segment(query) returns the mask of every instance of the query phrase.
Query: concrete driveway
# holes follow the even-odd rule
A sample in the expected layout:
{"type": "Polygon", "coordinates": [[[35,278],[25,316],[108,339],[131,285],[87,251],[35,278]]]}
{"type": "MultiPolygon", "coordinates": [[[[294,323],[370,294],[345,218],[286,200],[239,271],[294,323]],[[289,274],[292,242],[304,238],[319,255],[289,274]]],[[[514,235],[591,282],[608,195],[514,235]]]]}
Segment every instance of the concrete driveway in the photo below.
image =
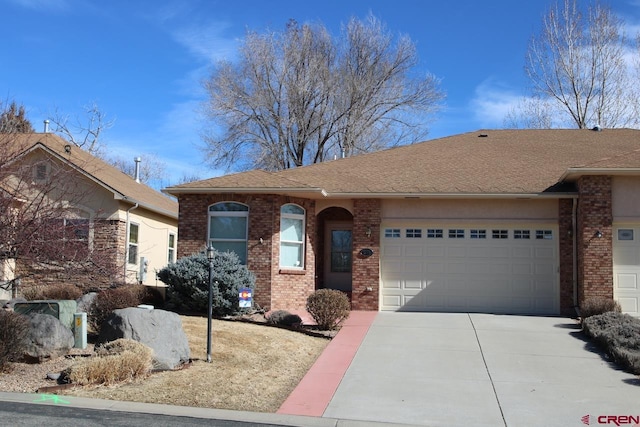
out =
{"type": "Polygon", "coordinates": [[[604,422],[613,425],[636,425],[632,418],[618,418],[625,416],[640,417],[640,378],[613,368],[601,354],[582,339],[576,322],[568,318],[448,313],[401,313],[379,312],[323,415],[330,418],[432,426],[566,426],[598,425],[604,422]]]}

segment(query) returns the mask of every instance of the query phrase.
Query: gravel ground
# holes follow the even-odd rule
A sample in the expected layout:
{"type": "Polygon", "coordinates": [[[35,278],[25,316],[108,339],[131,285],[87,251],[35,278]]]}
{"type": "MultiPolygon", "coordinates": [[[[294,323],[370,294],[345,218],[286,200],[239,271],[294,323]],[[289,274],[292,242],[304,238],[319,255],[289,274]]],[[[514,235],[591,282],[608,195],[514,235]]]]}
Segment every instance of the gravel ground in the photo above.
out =
{"type": "Polygon", "coordinates": [[[58,385],[56,381],[47,378],[47,374],[57,374],[67,368],[73,363],[75,358],[93,354],[93,345],[89,344],[86,349],[71,349],[69,356],[60,357],[40,363],[12,363],[10,372],[0,373],[0,392],[7,392],[34,393],[44,387],[49,387],[58,385]]]}

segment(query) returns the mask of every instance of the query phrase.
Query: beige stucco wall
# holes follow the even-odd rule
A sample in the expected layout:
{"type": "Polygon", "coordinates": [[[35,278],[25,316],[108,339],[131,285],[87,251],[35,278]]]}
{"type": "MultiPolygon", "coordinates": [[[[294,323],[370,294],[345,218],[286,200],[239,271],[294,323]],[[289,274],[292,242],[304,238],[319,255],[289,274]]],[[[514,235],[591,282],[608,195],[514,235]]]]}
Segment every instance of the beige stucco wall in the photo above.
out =
{"type": "MultiPolygon", "coordinates": [[[[163,268],[168,264],[168,245],[170,232],[176,236],[176,251],[174,254],[174,259],[177,254],[177,244],[178,238],[177,219],[167,224],[167,218],[142,208],[137,208],[129,211],[129,222],[139,225],[138,264],[127,264],[127,283],[138,283],[140,280],[140,258],[144,257],[148,262],[146,277],[142,284],[153,286],[162,286],[163,284],[156,277],[156,272],[163,268]]],[[[120,209],[121,221],[126,222],[126,212],[127,206],[123,204],[121,211],[120,209]]]]}
{"type": "Polygon", "coordinates": [[[398,222],[416,220],[433,220],[442,223],[449,222],[459,224],[467,222],[526,223],[545,223],[558,223],[558,200],[554,199],[428,199],[389,199],[382,201],[382,217],[385,222],[398,222]]]}
{"type": "Polygon", "coordinates": [[[613,177],[612,184],[612,200],[613,222],[640,222],[640,177],[628,177],[619,176],[613,177]]]}

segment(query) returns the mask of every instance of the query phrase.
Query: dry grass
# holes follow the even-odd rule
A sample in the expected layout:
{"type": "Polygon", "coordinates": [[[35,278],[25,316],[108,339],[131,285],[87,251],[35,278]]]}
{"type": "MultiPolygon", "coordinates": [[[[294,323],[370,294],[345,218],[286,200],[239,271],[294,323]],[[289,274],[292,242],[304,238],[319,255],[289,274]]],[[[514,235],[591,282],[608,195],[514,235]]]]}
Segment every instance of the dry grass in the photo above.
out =
{"type": "Polygon", "coordinates": [[[212,363],[206,363],[206,337],[207,319],[199,317],[182,316],[183,328],[188,336],[193,362],[190,367],[177,371],[169,371],[153,374],[147,378],[116,386],[101,386],[69,389],[61,392],[68,395],[126,401],[170,404],[175,405],[266,412],[275,412],[315,361],[328,343],[328,339],[313,337],[284,329],[246,323],[213,320],[212,363]]]}
{"type": "Polygon", "coordinates": [[[72,365],[68,371],[72,383],[80,385],[97,384],[111,385],[131,381],[137,378],[143,378],[148,375],[152,368],[152,362],[153,350],[142,343],[128,339],[118,339],[100,348],[96,353],[96,357],[88,358],[72,365]]]}

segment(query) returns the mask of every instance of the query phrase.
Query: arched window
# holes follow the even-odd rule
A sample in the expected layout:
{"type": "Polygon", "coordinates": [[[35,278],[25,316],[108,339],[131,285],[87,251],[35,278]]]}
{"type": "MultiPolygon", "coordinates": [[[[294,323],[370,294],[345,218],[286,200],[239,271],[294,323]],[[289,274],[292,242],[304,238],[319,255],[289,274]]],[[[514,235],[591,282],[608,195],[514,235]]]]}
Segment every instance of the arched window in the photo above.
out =
{"type": "Polygon", "coordinates": [[[280,236],[280,266],[287,268],[304,268],[305,217],[305,210],[298,205],[290,204],[286,204],[281,207],[280,236]]]}
{"type": "Polygon", "coordinates": [[[246,265],[247,257],[248,213],[249,215],[249,207],[243,204],[234,202],[220,202],[210,206],[208,214],[209,218],[208,225],[208,243],[221,252],[233,252],[237,254],[241,262],[246,265]]]}

